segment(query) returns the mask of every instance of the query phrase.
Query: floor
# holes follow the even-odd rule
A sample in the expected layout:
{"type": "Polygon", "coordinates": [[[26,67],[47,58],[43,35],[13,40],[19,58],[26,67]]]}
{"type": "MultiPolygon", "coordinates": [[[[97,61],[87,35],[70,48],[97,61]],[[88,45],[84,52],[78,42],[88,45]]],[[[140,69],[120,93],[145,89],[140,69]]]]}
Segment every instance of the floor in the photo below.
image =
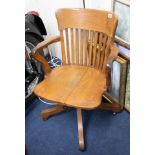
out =
{"type": "Polygon", "coordinates": [[[101,110],[97,110],[83,111],[83,118],[85,137],[86,150],[83,152],[79,151],[78,143],[76,112],[74,109],[71,109],[58,115],[51,117],[47,121],[43,121],[40,117],[40,112],[44,109],[52,106],[42,102],[38,99],[35,99],[32,104],[26,112],[25,129],[26,146],[29,155],[82,155],[80,154],[87,155],[130,155],[130,117],[128,112],[124,111],[113,116],[111,112],[101,110]]]}

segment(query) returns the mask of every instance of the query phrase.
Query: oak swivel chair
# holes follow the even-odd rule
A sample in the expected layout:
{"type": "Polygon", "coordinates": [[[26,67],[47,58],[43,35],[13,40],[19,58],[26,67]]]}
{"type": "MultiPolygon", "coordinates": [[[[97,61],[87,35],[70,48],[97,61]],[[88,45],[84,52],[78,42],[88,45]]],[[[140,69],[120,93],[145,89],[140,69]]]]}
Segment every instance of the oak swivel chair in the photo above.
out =
{"type": "Polygon", "coordinates": [[[117,56],[118,50],[113,43],[115,32],[117,25],[117,16],[111,12],[95,10],[91,9],[60,9],[56,11],[56,16],[58,24],[58,28],[60,32],[60,35],[46,40],[40,43],[35,47],[34,51],[34,55],[35,59],[39,61],[42,65],[45,73],[45,79],[37,85],[34,89],[34,93],[38,96],[49,101],[57,103],[55,107],[43,110],[40,116],[44,119],[46,119],[50,116],[56,114],[66,109],[63,107],[72,107],[77,109],[78,130],[79,142],[79,146],[80,150],[84,150],[85,147],[84,142],[83,129],[82,116],[81,109],[92,109],[99,108],[108,110],[110,109],[116,112],[120,110],[120,106],[109,104],[101,104],[102,95],[107,89],[107,81],[110,79],[107,79],[107,64],[112,62],[117,56]],[[61,42],[62,58],[62,66],[56,68],[52,70],[51,69],[47,62],[40,54],[43,48],[47,46],[57,42],[61,42]]]}

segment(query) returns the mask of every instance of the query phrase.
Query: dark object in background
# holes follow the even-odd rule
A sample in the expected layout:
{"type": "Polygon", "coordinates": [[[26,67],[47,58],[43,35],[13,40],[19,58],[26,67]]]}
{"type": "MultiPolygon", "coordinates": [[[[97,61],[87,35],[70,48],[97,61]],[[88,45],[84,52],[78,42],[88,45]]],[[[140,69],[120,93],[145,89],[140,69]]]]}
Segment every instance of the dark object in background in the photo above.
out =
{"type": "Polygon", "coordinates": [[[28,153],[26,145],[25,146],[25,155],[28,155],[28,153]]]}
{"type": "MultiPolygon", "coordinates": [[[[41,67],[40,63],[38,63],[33,57],[32,49],[33,51],[33,49],[36,45],[44,40],[43,35],[47,35],[47,33],[45,27],[41,18],[40,18],[38,13],[34,11],[31,11],[25,15],[25,108],[29,107],[31,100],[35,98],[35,96],[32,91],[36,84],[40,82],[43,78],[44,74],[41,67]]],[[[45,56],[45,52],[42,52],[42,55],[45,56]]]]}
{"type": "Polygon", "coordinates": [[[85,9],[85,0],[83,0],[83,6],[85,9]]]}
{"type": "Polygon", "coordinates": [[[43,35],[47,35],[47,33],[43,22],[41,18],[40,18],[38,13],[34,11],[30,11],[32,12],[28,12],[25,16],[25,34],[29,34],[37,36],[36,37],[41,39],[44,40],[43,35]]]}

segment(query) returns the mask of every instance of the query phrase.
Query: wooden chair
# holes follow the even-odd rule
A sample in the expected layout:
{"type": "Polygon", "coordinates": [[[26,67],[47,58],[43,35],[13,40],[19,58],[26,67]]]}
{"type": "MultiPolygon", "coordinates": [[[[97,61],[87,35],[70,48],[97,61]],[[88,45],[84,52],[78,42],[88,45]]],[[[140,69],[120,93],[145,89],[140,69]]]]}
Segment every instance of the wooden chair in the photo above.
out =
{"type": "Polygon", "coordinates": [[[58,24],[58,27],[60,31],[60,35],[46,40],[40,43],[35,47],[34,51],[34,55],[35,59],[39,61],[42,65],[45,73],[45,79],[37,85],[34,89],[34,93],[38,96],[49,101],[57,103],[57,106],[52,108],[43,110],[40,116],[44,119],[46,119],[50,116],[58,113],[63,111],[67,107],[72,107],[77,109],[78,130],[79,140],[79,144],[80,150],[84,150],[85,147],[84,142],[82,115],[81,109],[93,109],[98,108],[107,110],[111,110],[117,113],[120,109],[120,106],[115,104],[101,104],[102,95],[107,89],[107,81],[110,79],[107,79],[107,64],[112,62],[116,57],[118,53],[118,48],[112,44],[117,24],[117,16],[111,12],[95,10],[91,9],[60,9],[56,11],[56,16],[58,24]],[[56,68],[52,70],[44,58],[40,54],[43,48],[47,46],[57,42],[61,42],[62,58],[62,66],[56,68]]]}

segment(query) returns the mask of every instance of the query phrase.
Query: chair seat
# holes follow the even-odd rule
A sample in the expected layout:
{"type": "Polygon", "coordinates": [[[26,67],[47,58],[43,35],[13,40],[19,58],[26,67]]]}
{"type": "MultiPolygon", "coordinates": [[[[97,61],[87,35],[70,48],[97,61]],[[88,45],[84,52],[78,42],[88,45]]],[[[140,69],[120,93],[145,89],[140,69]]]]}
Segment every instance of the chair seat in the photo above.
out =
{"type": "Polygon", "coordinates": [[[103,92],[106,90],[106,78],[105,74],[94,68],[89,67],[85,66],[73,65],[63,65],[65,66],[58,67],[52,70],[48,76],[34,88],[34,93],[38,96],[49,101],[58,103],[71,107],[87,109],[91,109],[95,108],[99,106],[101,102],[103,92]]]}

